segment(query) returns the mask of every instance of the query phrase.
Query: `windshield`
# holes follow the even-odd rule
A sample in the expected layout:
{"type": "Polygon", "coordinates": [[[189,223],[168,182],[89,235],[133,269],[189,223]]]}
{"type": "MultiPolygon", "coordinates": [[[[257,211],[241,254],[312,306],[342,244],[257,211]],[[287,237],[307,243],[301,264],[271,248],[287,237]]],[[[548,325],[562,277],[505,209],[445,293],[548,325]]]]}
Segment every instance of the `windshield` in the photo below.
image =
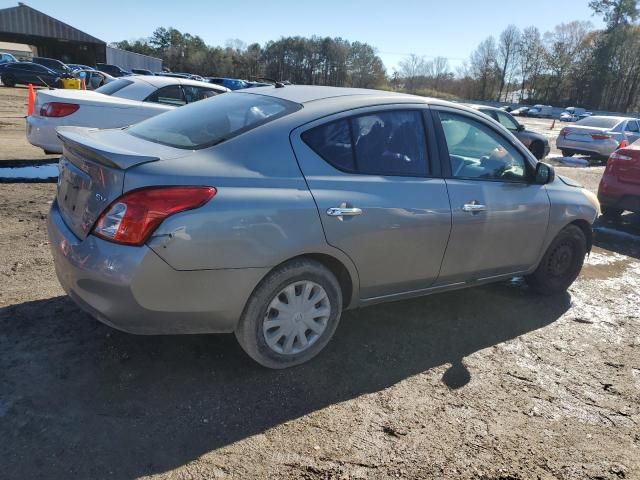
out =
{"type": "Polygon", "coordinates": [[[614,127],[619,124],[621,120],[617,118],[599,117],[587,117],[575,123],[575,125],[580,126],[590,127],[605,128],[610,129],[614,127]]]}
{"type": "Polygon", "coordinates": [[[177,148],[196,149],[209,147],[300,109],[302,105],[269,96],[241,93],[229,93],[191,104],[144,121],[127,129],[130,134],[143,139],[177,148]]]}
{"type": "Polygon", "coordinates": [[[112,95],[120,90],[133,83],[131,80],[119,79],[104,85],[96,89],[95,92],[101,93],[107,95],[112,95]]]}

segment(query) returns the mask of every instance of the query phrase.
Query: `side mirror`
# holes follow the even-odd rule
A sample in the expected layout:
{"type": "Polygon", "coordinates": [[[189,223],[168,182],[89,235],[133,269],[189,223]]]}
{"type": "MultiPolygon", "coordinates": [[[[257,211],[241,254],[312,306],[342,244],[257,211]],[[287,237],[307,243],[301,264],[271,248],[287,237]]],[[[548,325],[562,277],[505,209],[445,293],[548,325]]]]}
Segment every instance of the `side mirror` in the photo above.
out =
{"type": "Polygon", "coordinates": [[[538,162],[536,166],[535,177],[535,183],[540,185],[544,185],[553,182],[555,178],[555,172],[554,168],[550,165],[542,162],[538,162]]]}
{"type": "Polygon", "coordinates": [[[517,124],[517,131],[520,132],[524,131],[526,127],[521,124],[517,124]]]}

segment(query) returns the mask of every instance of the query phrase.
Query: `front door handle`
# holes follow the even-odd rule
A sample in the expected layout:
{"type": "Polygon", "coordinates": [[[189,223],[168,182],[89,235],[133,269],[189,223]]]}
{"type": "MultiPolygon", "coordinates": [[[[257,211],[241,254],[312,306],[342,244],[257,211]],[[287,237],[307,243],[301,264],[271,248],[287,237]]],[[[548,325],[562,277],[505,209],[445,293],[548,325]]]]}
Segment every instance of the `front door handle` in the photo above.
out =
{"type": "Polygon", "coordinates": [[[462,206],[462,210],[466,212],[477,213],[477,212],[481,212],[486,210],[486,205],[480,204],[476,201],[474,199],[474,201],[467,203],[462,206]]]}
{"type": "Polygon", "coordinates": [[[328,208],[326,212],[328,216],[340,217],[347,216],[356,216],[362,214],[362,210],[360,208],[356,208],[350,207],[352,208],[342,207],[332,207],[328,208]]]}

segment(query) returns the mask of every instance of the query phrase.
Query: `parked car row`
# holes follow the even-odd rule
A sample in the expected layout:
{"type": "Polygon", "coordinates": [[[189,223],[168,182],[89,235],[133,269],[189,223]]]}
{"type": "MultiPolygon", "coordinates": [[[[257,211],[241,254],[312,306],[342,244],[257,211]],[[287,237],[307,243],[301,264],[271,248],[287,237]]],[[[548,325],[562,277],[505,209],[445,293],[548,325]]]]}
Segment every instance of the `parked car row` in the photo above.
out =
{"type": "Polygon", "coordinates": [[[634,118],[610,116],[590,116],[580,120],[569,126],[563,127],[556,140],[556,147],[561,151],[563,156],[568,157],[578,154],[588,155],[608,158],[612,153],[620,148],[624,148],[640,139],[640,119],[634,118]]]}

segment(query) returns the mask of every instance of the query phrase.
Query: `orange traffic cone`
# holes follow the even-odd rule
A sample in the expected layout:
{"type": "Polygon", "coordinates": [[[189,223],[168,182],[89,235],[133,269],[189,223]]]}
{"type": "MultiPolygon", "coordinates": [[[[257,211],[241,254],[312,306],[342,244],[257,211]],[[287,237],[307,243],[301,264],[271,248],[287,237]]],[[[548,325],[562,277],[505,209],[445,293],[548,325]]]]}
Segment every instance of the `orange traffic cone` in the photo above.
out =
{"type": "Polygon", "coordinates": [[[27,114],[28,116],[33,114],[36,97],[36,93],[32,84],[28,84],[28,99],[27,114]]]}

